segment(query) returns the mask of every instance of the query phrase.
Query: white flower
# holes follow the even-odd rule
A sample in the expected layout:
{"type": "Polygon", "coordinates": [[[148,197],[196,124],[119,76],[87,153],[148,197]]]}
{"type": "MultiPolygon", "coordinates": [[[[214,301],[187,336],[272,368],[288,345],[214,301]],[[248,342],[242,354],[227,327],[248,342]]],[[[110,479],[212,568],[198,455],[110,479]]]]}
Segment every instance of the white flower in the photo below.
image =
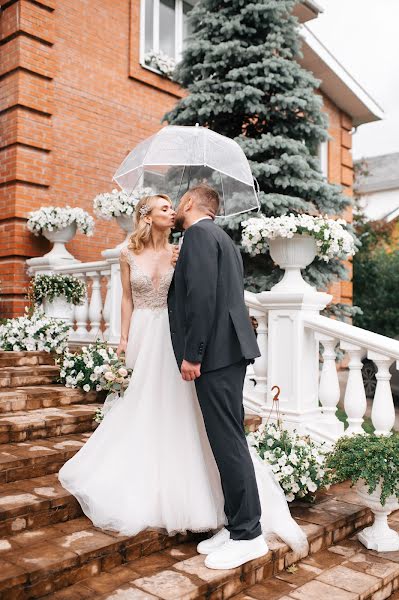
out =
{"type": "Polygon", "coordinates": [[[83,387],[83,389],[85,392],[89,392],[90,390],[90,386],[89,384],[85,384],[83,387]]]}
{"type": "Polygon", "coordinates": [[[114,189],[111,193],[103,193],[96,196],[93,201],[93,206],[95,214],[101,218],[107,220],[123,215],[132,216],[135,208],[141,197],[153,194],[153,190],[148,187],[146,188],[138,188],[132,192],[127,192],[123,190],[114,189]]]}
{"type": "Polygon", "coordinates": [[[44,206],[38,210],[30,213],[27,223],[27,228],[36,235],[40,234],[45,230],[51,231],[64,228],[75,222],[79,231],[87,235],[92,235],[94,228],[94,218],[81,208],[77,207],[72,208],[68,206],[64,207],[44,206]]]}

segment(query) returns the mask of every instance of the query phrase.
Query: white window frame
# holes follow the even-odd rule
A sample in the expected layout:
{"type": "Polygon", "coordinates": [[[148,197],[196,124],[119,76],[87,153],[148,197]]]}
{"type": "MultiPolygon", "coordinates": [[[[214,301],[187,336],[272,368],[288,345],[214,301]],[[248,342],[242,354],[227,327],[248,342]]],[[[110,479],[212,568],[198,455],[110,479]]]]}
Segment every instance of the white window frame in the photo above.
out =
{"type": "Polygon", "coordinates": [[[329,158],[329,140],[324,141],[319,143],[318,150],[318,156],[320,164],[321,171],[324,177],[328,180],[329,158]]]}
{"type": "MultiPolygon", "coordinates": [[[[177,63],[181,59],[183,47],[183,0],[175,0],[175,57],[177,63]]],[[[145,49],[145,0],[141,0],[140,5],[140,64],[146,68],[158,72],[144,63],[145,49]]],[[[153,0],[154,4],[153,25],[153,45],[152,50],[159,53],[159,12],[160,0],[153,0]]],[[[184,0],[187,2],[194,5],[196,0],[184,0]]]]}

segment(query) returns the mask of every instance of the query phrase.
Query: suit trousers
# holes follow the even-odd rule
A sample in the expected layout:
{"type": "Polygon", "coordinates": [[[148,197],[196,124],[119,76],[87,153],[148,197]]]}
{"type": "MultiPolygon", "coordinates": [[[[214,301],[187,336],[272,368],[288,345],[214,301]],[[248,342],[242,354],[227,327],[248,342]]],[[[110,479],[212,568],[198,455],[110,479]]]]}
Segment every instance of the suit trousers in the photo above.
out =
{"type": "Polygon", "coordinates": [[[225,526],[230,532],[230,538],[237,540],[250,540],[262,534],[260,522],[261,508],[253,464],[246,439],[244,424],[244,412],[242,394],[247,362],[244,358],[239,362],[217,370],[203,373],[195,382],[199,401],[209,441],[219,470],[225,502],[224,510],[229,524],[225,526]]]}

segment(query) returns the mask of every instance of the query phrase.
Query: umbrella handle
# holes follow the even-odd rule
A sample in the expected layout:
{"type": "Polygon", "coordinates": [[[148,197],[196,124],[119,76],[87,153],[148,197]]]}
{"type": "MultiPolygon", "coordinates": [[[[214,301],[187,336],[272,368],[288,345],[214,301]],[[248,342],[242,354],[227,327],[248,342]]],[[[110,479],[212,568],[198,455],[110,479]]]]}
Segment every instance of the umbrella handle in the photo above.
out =
{"type": "MultiPolygon", "coordinates": [[[[257,178],[253,176],[253,179],[256,185],[256,193],[258,197],[260,190],[259,184],[257,178]]],[[[261,208],[260,206],[259,199],[258,200],[258,208],[257,212],[260,212],[261,208]]]]}

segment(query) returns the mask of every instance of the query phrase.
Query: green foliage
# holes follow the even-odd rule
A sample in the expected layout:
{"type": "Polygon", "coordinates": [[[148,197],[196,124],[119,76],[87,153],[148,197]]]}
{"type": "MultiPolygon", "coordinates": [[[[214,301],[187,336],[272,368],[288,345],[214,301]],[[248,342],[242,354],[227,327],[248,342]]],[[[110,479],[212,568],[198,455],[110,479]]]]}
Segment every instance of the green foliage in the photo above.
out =
{"type": "Polygon", "coordinates": [[[68,303],[76,305],[83,303],[86,296],[86,286],[79,278],[69,275],[37,275],[32,281],[31,285],[30,296],[35,304],[41,305],[45,299],[52,302],[56,297],[65,296],[68,303]]]}
{"type": "MultiPolygon", "coordinates": [[[[192,35],[174,77],[190,92],[164,117],[169,123],[177,125],[193,125],[197,122],[237,141],[246,153],[261,190],[259,196],[263,213],[268,216],[277,216],[291,212],[326,213],[338,216],[350,202],[349,197],[343,195],[339,186],[327,183],[321,172],[317,152],[319,143],[328,139],[326,114],[322,110],[322,97],[314,92],[320,83],[312,74],[301,67],[297,61],[300,54],[300,42],[297,19],[291,14],[297,0],[255,0],[247,2],[240,0],[200,0],[191,12],[192,35]]],[[[251,257],[244,254],[247,290],[258,291],[268,289],[281,278],[281,270],[275,267],[268,254],[251,257]]],[[[306,269],[305,280],[323,290],[331,281],[347,278],[347,270],[338,258],[327,263],[317,259],[306,269]]],[[[224,227],[238,244],[241,239],[240,223],[247,217],[238,216],[225,222],[224,227]]]]}
{"type": "Polygon", "coordinates": [[[368,255],[364,253],[354,261],[354,301],[362,308],[362,314],[355,317],[354,324],[360,327],[391,337],[399,336],[399,250],[389,253],[380,248],[368,255]]]}
{"type": "Polygon", "coordinates": [[[333,471],[335,482],[351,480],[353,484],[360,480],[364,480],[368,488],[369,493],[373,493],[381,480],[381,494],[380,499],[383,506],[388,496],[395,495],[399,500],[399,434],[394,433],[390,436],[381,436],[362,434],[339,438],[332,452],[327,459],[327,467],[333,471]]]}

